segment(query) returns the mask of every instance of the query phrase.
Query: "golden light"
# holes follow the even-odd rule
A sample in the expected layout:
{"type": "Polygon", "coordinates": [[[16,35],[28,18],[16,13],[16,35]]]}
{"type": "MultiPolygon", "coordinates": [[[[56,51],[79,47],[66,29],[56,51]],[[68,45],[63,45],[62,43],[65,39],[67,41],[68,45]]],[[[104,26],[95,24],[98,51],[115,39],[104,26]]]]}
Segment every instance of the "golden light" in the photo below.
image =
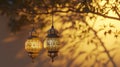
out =
{"type": "Polygon", "coordinates": [[[29,57],[30,56],[32,59],[34,63],[34,60],[37,56],[38,58],[39,53],[42,48],[42,44],[39,38],[36,34],[35,30],[33,30],[30,35],[30,37],[26,40],[25,45],[25,49],[27,52],[29,57]]]}
{"type": "Polygon", "coordinates": [[[55,30],[53,26],[52,27],[48,32],[48,34],[44,44],[44,49],[45,47],[48,51],[48,56],[52,58],[52,62],[53,62],[55,57],[58,55],[59,47],[60,47],[59,42],[59,36],[57,35],[57,31],[55,30]]]}

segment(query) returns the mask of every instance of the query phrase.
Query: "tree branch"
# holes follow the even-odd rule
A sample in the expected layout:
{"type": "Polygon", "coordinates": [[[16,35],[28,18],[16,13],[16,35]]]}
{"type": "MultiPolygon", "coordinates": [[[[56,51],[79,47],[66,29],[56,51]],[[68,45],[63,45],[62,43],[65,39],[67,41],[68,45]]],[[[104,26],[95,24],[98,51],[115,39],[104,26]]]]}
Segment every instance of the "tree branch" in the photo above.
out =
{"type": "Polygon", "coordinates": [[[93,31],[95,35],[98,39],[100,41],[101,45],[104,49],[109,59],[113,65],[115,67],[117,67],[114,61],[113,60],[113,59],[110,54],[106,47],[105,47],[104,43],[99,36],[98,36],[96,31],[91,27],[89,25],[85,20],[81,20],[88,26],[89,26],[90,30],[92,30],[93,31]]]}
{"type": "Polygon", "coordinates": [[[120,18],[109,16],[96,12],[91,11],[89,12],[97,15],[105,17],[103,18],[108,18],[116,20],[119,20],[120,22],[120,18]]]}
{"type": "Polygon", "coordinates": [[[113,6],[113,8],[118,16],[120,17],[120,15],[118,11],[116,10],[118,9],[116,5],[114,8],[113,6]]]}
{"type": "MultiPolygon", "coordinates": [[[[91,11],[87,11],[89,12],[75,10],[70,9],[66,11],[58,10],[53,11],[53,13],[66,13],[70,12],[81,13],[90,13],[98,15],[103,17],[106,18],[112,19],[120,21],[120,18],[109,16],[96,12],[91,11]]],[[[51,14],[51,12],[43,12],[41,13],[36,13],[41,15],[42,14],[51,14]]]]}

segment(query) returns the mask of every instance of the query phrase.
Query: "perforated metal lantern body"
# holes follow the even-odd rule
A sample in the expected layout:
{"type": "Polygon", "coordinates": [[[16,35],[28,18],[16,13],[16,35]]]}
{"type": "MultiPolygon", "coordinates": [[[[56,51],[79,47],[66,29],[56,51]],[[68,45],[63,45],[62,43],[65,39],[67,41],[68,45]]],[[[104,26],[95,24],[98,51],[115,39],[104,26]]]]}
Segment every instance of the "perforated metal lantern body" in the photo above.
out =
{"type": "Polygon", "coordinates": [[[38,36],[37,35],[36,31],[35,30],[34,28],[30,33],[30,35],[26,41],[25,44],[25,50],[27,51],[28,55],[29,56],[33,59],[36,59],[34,58],[38,57],[39,53],[42,48],[42,44],[38,36]]]}
{"type": "Polygon", "coordinates": [[[52,26],[50,30],[48,32],[47,38],[46,38],[44,46],[48,51],[48,56],[52,58],[52,61],[54,61],[54,58],[58,55],[59,47],[60,47],[59,44],[59,38],[57,30],[55,30],[53,26],[52,26]]]}

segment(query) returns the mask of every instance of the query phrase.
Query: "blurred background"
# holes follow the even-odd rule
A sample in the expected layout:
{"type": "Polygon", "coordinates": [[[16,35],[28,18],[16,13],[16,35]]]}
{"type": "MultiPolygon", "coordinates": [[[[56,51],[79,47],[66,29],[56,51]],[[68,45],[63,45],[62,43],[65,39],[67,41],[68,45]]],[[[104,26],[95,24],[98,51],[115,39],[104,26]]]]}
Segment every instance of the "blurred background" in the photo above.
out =
{"type": "Polygon", "coordinates": [[[0,0],[0,52],[0,67],[120,67],[120,63],[119,65],[120,59],[120,8],[120,1],[118,0],[29,0],[3,0],[5,1],[0,0]],[[39,55],[40,56],[36,58],[35,63],[32,63],[30,58],[26,52],[24,48],[25,42],[32,28],[32,24],[34,23],[37,29],[36,29],[39,34],[40,40],[42,43],[42,45],[44,45],[44,41],[46,37],[47,33],[47,31],[51,28],[52,18],[52,13],[53,11],[54,22],[54,26],[56,30],[58,30],[59,33],[61,37],[60,38],[60,43],[61,47],[59,51],[58,56],[56,57],[54,62],[52,63],[50,58],[47,54],[47,50],[44,49],[40,51],[39,55]]]}

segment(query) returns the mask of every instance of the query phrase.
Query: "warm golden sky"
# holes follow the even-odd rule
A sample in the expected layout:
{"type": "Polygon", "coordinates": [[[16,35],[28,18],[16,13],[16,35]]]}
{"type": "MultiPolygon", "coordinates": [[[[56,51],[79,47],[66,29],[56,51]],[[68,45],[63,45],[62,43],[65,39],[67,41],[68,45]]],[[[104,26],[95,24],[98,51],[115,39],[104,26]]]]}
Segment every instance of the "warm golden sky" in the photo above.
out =
{"type": "MultiPolygon", "coordinates": [[[[85,19],[89,26],[95,30],[93,31],[91,30],[87,33],[82,33],[83,30],[87,30],[89,28],[85,24],[81,19],[84,19],[77,14],[73,13],[69,13],[65,14],[66,13],[59,13],[61,14],[56,14],[56,16],[54,16],[54,25],[55,27],[59,32],[61,36],[60,40],[61,42],[61,48],[57,57],[56,58],[54,63],[52,63],[50,58],[47,56],[47,52],[44,48],[40,53],[40,56],[37,58],[35,63],[33,64],[32,65],[31,60],[27,55],[27,54],[24,49],[24,43],[27,38],[28,34],[29,30],[30,32],[30,27],[26,29],[26,28],[21,31],[15,35],[11,34],[7,25],[8,21],[9,21],[7,17],[3,16],[0,16],[0,54],[0,67],[113,67],[113,65],[109,59],[104,49],[99,40],[94,33],[94,31],[98,32],[96,33],[103,43],[108,51],[109,51],[110,55],[115,63],[117,67],[120,67],[120,63],[119,65],[120,59],[120,39],[119,35],[116,39],[114,36],[116,34],[120,34],[120,21],[106,18],[100,16],[94,15],[96,18],[94,19],[88,19],[94,14],[89,13],[86,17],[85,19]],[[106,34],[106,36],[104,35],[106,30],[107,33],[110,29],[112,31],[111,34],[106,34]],[[91,41],[91,40],[95,43],[90,43],[91,41]],[[66,16],[64,17],[59,17],[61,16],[66,16]],[[105,64],[106,62],[106,66],[105,64]]],[[[38,29],[39,35],[42,42],[42,44],[45,39],[46,33],[49,28],[50,30],[51,22],[51,16],[47,14],[47,18],[44,14],[42,17],[46,17],[46,19],[44,21],[46,25],[43,29],[38,29]]],[[[116,16],[118,15],[113,14],[115,13],[111,11],[107,14],[110,16],[118,17],[116,16]]],[[[104,3],[104,1],[100,2],[102,3],[98,3],[102,6],[104,3]]]]}

